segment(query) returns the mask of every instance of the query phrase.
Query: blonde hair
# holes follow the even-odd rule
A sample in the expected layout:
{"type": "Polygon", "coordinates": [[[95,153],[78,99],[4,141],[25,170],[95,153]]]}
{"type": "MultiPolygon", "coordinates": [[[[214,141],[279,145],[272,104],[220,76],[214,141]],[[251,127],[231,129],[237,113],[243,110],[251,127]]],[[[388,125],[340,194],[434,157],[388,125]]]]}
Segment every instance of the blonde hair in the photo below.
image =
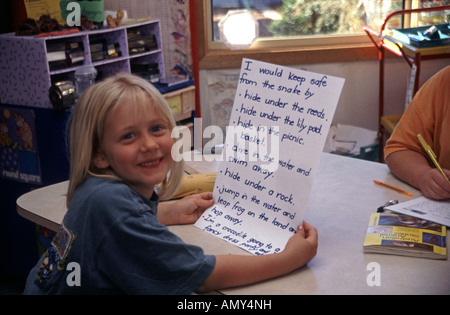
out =
{"type": "MultiPolygon", "coordinates": [[[[99,153],[104,131],[104,123],[108,114],[114,111],[118,105],[123,104],[125,100],[137,110],[145,110],[150,99],[155,110],[167,119],[171,131],[176,125],[170,108],[162,95],[147,81],[131,74],[121,73],[106,79],[94,85],[84,92],[74,109],[70,131],[70,177],[66,203],[68,207],[77,188],[85,179],[88,175],[122,180],[111,169],[101,170],[95,167],[93,161],[95,154],[99,153]]],[[[161,199],[166,199],[175,193],[179,186],[183,170],[183,162],[174,161],[168,175],[161,185],[159,193],[161,199]]]]}

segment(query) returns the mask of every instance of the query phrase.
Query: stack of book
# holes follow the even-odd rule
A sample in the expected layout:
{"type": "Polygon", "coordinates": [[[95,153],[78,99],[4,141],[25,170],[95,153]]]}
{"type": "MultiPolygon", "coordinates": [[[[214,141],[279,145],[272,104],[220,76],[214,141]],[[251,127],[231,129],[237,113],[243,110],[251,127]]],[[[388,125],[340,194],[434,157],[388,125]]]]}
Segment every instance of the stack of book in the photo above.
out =
{"type": "Polygon", "coordinates": [[[82,65],[84,62],[84,50],[82,42],[77,42],[79,43],[73,43],[67,44],[66,48],[67,66],[69,67],[73,66],[82,65]]]}
{"type": "Polygon", "coordinates": [[[91,41],[89,47],[90,45],[90,50],[91,58],[92,62],[100,61],[100,60],[116,58],[121,56],[120,46],[118,43],[114,44],[108,44],[104,38],[101,39],[93,41],[91,41]]]}
{"type": "Polygon", "coordinates": [[[134,74],[140,76],[145,79],[152,83],[157,83],[160,79],[160,74],[159,67],[158,63],[148,62],[147,61],[138,59],[139,60],[134,60],[130,61],[131,71],[134,74]]]}
{"type": "Polygon", "coordinates": [[[91,41],[89,45],[90,47],[90,53],[92,62],[103,60],[105,58],[104,53],[104,45],[106,44],[104,39],[99,39],[101,40],[91,41]]]}
{"type": "Polygon", "coordinates": [[[128,30],[127,34],[128,40],[129,54],[131,55],[153,50],[158,48],[155,35],[142,35],[139,29],[134,29],[132,30],[128,30]]]}
{"type": "Polygon", "coordinates": [[[82,42],[60,42],[57,41],[53,42],[49,42],[47,45],[47,58],[49,65],[50,70],[56,70],[78,65],[84,63],[84,48],[82,42]]]}
{"type": "Polygon", "coordinates": [[[428,221],[409,216],[388,212],[390,213],[373,213],[371,215],[364,243],[364,253],[378,253],[399,255],[435,259],[446,259],[447,255],[446,248],[446,226],[428,221]]]}

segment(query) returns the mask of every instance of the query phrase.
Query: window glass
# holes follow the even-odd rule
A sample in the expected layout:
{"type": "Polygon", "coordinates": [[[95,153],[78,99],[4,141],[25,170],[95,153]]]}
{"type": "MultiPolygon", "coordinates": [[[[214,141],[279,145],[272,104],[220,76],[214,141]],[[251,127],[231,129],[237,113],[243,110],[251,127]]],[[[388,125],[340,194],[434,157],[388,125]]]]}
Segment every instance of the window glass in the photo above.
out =
{"type": "MultiPolygon", "coordinates": [[[[434,25],[439,24],[450,23],[450,11],[445,11],[441,12],[437,12],[421,13],[417,18],[416,26],[413,21],[411,27],[422,26],[434,25]]],[[[450,0],[419,0],[419,7],[424,8],[428,7],[432,7],[446,5],[450,5],[450,0]]]]}
{"type": "MultiPolygon", "coordinates": [[[[218,24],[229,10],[246,9],[250,10],[259,23],[259,38],[301,37],[306,36],[322,35],[357,34],[363,32],[363,27],[368,26],[374,30],[378,30],[387,14],[391,12],[405,8],[429,7],[450,4],[450,0],[318,0],[314,1],[310,0],[211,0],[212,2],[213,41],[220,41],[219,36],[218,24]]],[[[449,15],[438,13],[423,13],[413,19],[406,19],[409,24],[403,27],[448,23],[449,15]]],[[[401,15],[390,20],[389,28],[400,28],[404,22],[401,15]]]]}

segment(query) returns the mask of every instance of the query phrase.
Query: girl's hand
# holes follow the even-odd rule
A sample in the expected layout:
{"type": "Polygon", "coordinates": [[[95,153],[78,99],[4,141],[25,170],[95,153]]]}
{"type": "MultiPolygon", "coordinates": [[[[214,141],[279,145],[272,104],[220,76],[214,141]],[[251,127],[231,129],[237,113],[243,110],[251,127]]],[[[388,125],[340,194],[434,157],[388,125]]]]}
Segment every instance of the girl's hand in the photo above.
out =
{"type": "Polygon", "coordinates": [[[214,204],[214,201],[212,197],[212,192],[206,192],[192,195],[183,198],[175,202],[171,203],[161,203],[158,210],[158,218],[160,222],[166,225],[185,224],[191,224],[196,222],[198,218],[202,215],[205,210],[214,204]]]}
{"type": "Polygon", "coordinates": [[[206,292],[222,288],[226,288],[249,284],[286,274],[306,264],[316,255],[318,244],[318,239],[317,230],[312,226],[303,221],[303,225],[298,229],[297,233],[290,237],[284,250],[276,254],[260,255],[217,255],[215,267],[212,272],[202,285],[198,289],[199,292],[206,292]]]}
{"type": "Polygon", "coordinates": [[[304,265],[312,259],[316,255],[318,246],[318,237],[317,230],[311,225],[304,221],[303,220],[303,225],[298,227],[297,233],[292,236],[288,241],[284,250],[282,253],[283,255],[287,255],[289,261],[294,264],[293,269],[298,268],[304,265]]]}

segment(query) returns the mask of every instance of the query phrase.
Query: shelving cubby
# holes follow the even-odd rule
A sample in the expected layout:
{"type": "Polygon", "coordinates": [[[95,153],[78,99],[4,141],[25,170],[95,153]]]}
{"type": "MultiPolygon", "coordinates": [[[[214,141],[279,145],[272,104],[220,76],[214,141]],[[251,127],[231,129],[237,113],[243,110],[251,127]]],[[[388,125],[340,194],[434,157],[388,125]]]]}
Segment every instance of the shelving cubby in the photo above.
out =
{"type": "Polygon", "coordinates": [[[65,80],[72,80],[77,68],[84,65],[92,65],[98,70],[98,79],[105,78],[120,72],[131,73],[130,60],[135,60],[147,63],[157,64],[160,73],[164,74],[164,65],[160,25],[159,20],[152,20],[130,25],[125,25],[114,28],[78,32],[70,34],[44,37],[22,36],[17,36],[13,33],[0,35],[0,103],[23,105],[35,107],[53,108],[48,95],[48,90],[53,83],[65,80]],[[80,47],[83,51],[82,58],[74,58],[78,63],[69,65],[49,63],[52,48],[69,44],[80,55],[80,47]],[[143,36],[153,36],[156,46],[135,54],[129,54],[128,37],[131,33],[137,31],[143,36]],[[108,47],[115,46],[119,54],[114,57],[102,59],[94,58],[90,46],[95,43],[104,43],[108,47]]]}

